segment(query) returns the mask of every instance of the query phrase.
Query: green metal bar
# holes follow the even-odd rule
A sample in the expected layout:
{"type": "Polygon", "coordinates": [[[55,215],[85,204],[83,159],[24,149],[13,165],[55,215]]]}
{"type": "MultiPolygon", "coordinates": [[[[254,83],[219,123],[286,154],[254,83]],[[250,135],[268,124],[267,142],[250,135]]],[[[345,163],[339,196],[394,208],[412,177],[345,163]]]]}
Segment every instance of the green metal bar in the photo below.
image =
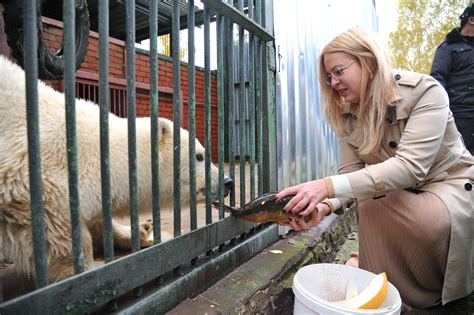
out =
{"type": "Polygon", "coordinates": [[[257,141],[256,147],[257,147],[258,179],[258,195],[262,195],[264,190],[263,187],[263,134],[262,123],[263,125],[262,110],[262,73],[265,64],[262,55],[262,48],[265,43],[257,39],[256,52],[257,65],[256,72],[256,121],[257,133],[256,137],[257,141]]]}
{"type": "Polygon", "coordinates": [[[207,262],[162,288],[160,288],[148,296],[120,312],[122,314],[163,314],[190,296],[194,296],[205,290],[241,265],[259,253],[261,249],[270,245],[277,241],[278,237],[277,225],[275,224],[264,228],[261,233],[252,236],[231,250],[224,253],[207,262]]]}
{"type": "MultiPolygon", "coordinates": [[[[234,116],[235,100],[234,63],[234,56],[233,52],[234,48],[234,32],[233,34],[234,24],[228,18],[227,21],[226,39],[227,39],[226,45],[227,53],[227,67],[228,79],[227,83],[228,91],[227,96],[228,94],[228,141],[229,163],[229,175],[231,179],[235,181],[235,154],[234,150],[235,146],[234,135],[235,121],[234,116]]],[[[230,202],[231,206],[235,206],[235,190],[233,189],[230,194],[230,202]]]]}
{"type": "Polygon", "coordinates": [[[249,121],[250,128],[249,133],[249,145],[250,153],[249,151],[250,173],[250,198],[252,201],[255,197],[255,136],[255,77],[254,50],[254,46],[255,40],[254,36],[250,33],[249,40],[249,51],[248,49],[249,57],[249,63],[248,67],[249,71],[249,88],[248,97],[249,121]]]}
{"type": "Polygon", "coordinates": [[[32,222],[33,248],[35,264],[36,278],[36,287],[38,288],[46,286],[48,277],[45,234],[43,216],[42,188],[41,169],[40,138],[38,103],[38,93],[37,84],[38,80],[37,30],[37,1],[35,0],[24,1],[23,16],[23,31],[24,39],[23,43],[24,51],[24,59],[26,90],[27,126],[29,173],[30,197],[32,222]]]}
{"type": "Polygon", "coordinates": [[[172,13],[172,49],[173,71],[173,158],[174,182],[173,186],[174,200],[174,237],[181,235],[181,185],[180,181],[181,157],[180,150],[181,146],[180,133],[181,120],[180,109],[181,101],[180,90],[180,71],[179,48],[180,50],[179,41],[180,20],[179,11],[179,0],[173,0],[172,13]]]}
{"type": "MultiPolygon", "coordinates": [[[[277,177],[272,175],[278,171],[276,163],[276,142],[272,140],[276,138],[276,112],[275,87],[276,83],[275,78],[275,73],[276,69],[275,62],[275,54],[273,42],[269,42],[264,44],[262,53],[264,58],[263,64],[265,67],[262,73],[262,80],[263,94],[262,103],[264,104],[263,111],[263,145],[267,151],[264,157],[264,163],[263,176],[266,180],[263,188],[265,192],[277,190],[277,177]]],[[[268,21],[264,20],[273,18],[267,14],[262,18],[264,26],[268,24],[273,25],[272,21],[268,21]]],[[[263,12],[266,12],[265,5],[263,7],[263,12]]]]}
{"type": "Polygon", "coordinates": [[[205,149],[206,147],[205,156],[205,165],[206,207],[206,224],[210,224],[212,220],[211,175],[211,141],[211,86],[210,63],[210,17],[209,6],[206,0],[204,4],[204,65],[205,106],[205,149]]]}
{"type": "MultiPolygon", "coordinates": [[[[258,38],[256,40],[256,99],[256,129],[257,127],[256,136],[256,145],[257,153],[256,151],[258,170],[257,168],[258,178],[258,193],[259,195],[263,194],[263,146],[262,139],[263,135],[262,126],[263,121],[262,118],[262,72],[264,68],[265,62],[263,58],[262,53],[263,42],[258,38]]],[[[257,24],[262,25],[262,5],[261,0],[256,0],[255,11],[255,20],[257,24]]]]}
{"type": "Polygon", "coordinates": [[[266,30],[257,24],[233,7],[226,3],[222,2],[222,0],[206,0],[206,3],[219,14],[226,16],[236,24],[243,27],[251,33],[258,37],[264,41],[273,41],[274,37],[266,30]]]}
{"type": "MultiPolygon", "coordinates": [[[[249,154],[250,178],[250,199],[252,200],[256,197],[255,176],[256,152],[256,112],[256,86],[255,81],[256,77],[257,61],[255,57],[255,44],[257,39],[253,34],[249,34],[249,48],[248,52],[249,56],[249,99],[248,103],[249,113],[249,123],[250,127],[249,144],[250,150],[249,154]]],[[[255,22],[256,8],[253,1],[248,2],[248,8],[249,18],[255,22]]]]}
{"type": "Polygon", "coordinates": [[[189,171],[190,181],[190,229],[194,231],[197,227],[196,187],[196,162],[195,143],[196,133],[195,110],[195,44],[195,36],[194,32],[195,18],[194,0],[189,0],[188,5],[188,114],[189,146],[189,155],[190,167],[189,171]]]}
{"type": "Polygon", "coordinates": [[[151,133],[151,158],[152,180],[152,204],[153,224],[154,244],[157,244],[161,242],[161,218],[160,207],[159,184],[159,161],[158,116],[159,108],[158,85],[158,56],[157,47],[158,25],[158,5],[157,1],[150,1],[150,13],[149,17],[150,29],[150,99],[151,133]]]}
{"type": "MultiPolygon", "coordinates": [[[[246,95],[245,72],[244,47],[244,28],[239,26],[239,114],[240,136],[239,155],[240,177],[240,205],[245,205],[246,185],[245,169],[246,163],[246,129],[245,131],[246,124],[246,120],[245,99],[246,95]]],[[[239,9],[243,11],[243,1],[241,0],[239,2],[239,9]]]]}
{"type": "MultiPolygon", "coordinates": [[[[270,98],[268,94],[268,87],[269,81],[267,68],[266,63],[262,64],[265,66],[262,72],[262,147],[266,148],[266,152],[262,157],[262,178],[270,179],[269,164],[270,164],[269,153],[271,144],[268,137],[270,128],[268,124],[270,119],[269,114],[270,107],[269,106],[270,98]]],[[[263,184],[263,192],[268,192],[270,184],[266,180],[263,184]]],[[[263,44],[263,49],[262,53],[266,58],[267,52],[267,48],[265,44],[263,44]]]]}
{"type": "MultiPolygon", "coordinates": [[[[249,70],[249,93],[248,100],[250,133],[249,138],[249,146],[250,150],[249,155],[250,179],[250,199],[252,200],[256,197],[255,180],[255,155],[256,151],[255,147],[256,143],[255,138],[255,129],[256,131],[255,122],[255,91],[255,71],[256,67],[255,62],[255,42],[256,38],[253,34],[249,34],[249,48],[248,46],[249,64],[248,68],[249,70]]],[[[253,1],[248,2],[248,8],[249,18],[255,21],[255,7],[253,1]]]]}
{"type": "Polygon", "coordinates": [[[262,7],[261,0],[256,0],[255,13],[255,20],[257,24],[262,25],[262,7]]]}
{"type": "MultiPolygon", "coordinates": [[[[224,161],[225,139],[224,130],[225,126],[224,117],[224,58],[223,54],[224,48],[224,43],[225,39],[223,37],[225,28],[224,17],[221,15],[217,15],[216,21],[217,35],[217,85],[218,111],[218,167],[219,171],[218,184],[219,187],[224,187],[224,161]]],[[[219,218],[224,219],[224,189],[219,189],[219,218]]]]}
{"type": "Polygon", "coordinates": [[[130,214],[132,238],[132,251],[135,252],[140,250],[139,228],[138,217],[137,169],[136,136],[136,102],[135,79],[135,0],[127,0],[126,7],[126,26],[127,30],[126,37],[126,52],[127,86],[127,104],[128,126],[129,182],[130,208],[130,214]]]}
{"type": "MultiPolygon", "coordinates": [[[[177,266],[203,254],[232,238],[250,229],[253,224],[230,217],[206,226],[171,240],[146,249],[122,259],[118,259],[77,276],[67,279],[31,293],[8,301],[0,305],[0,314],[4,315],[17,314],[83,314],[121,296],[147,283],[150,284],[150,280],[170,272],[177,266]]],[[[259,233],[248,248],[248,252],[258,252],[269,245],[267,242],[260,242],[259,233]]],[[[279,235],[270,227],[271,242],[276,241],[279,235]]],[[[209,271],[203,275],[208,278],[209,271]]],[[[232,263],[232,258],[228,263],[232,263]]],[[[192,283],[188,285],[192,287],[192,283]]]]}
{"type": "Polygon", "coordinates": [[[112,224],[112,209],[110,179],[110,164],[109,125],[109,78],[108,74],[109,60],[109,0],[104,0],[99,2],[99,96],[100,118],[100,136],[101,158],[101,182],[102,198],[103,220],[103,236],[104,258],[107,263],[114,259],[114,254],[112,224]]]}
{"type": "Polygon", "coordinates": [[[228,145],[230,141],[229,136],[229,96],[228,98],[229,75],[228,68],[229,70],[228,59],[227,30],[228,20],[225,16],[223,19],[224,29],[223,42],[224,40],[223,49],[224,47],[223,54],[223,60],[224,78],[223,87],[224,85],[223,93],[224,121],[225,123],[223,127],[224,129],[224,141],[225,145],[224,150],[224,160],[227,164],[229,160],[229,150],[228,145]]]}
{"type": "Polygon", "coordinates": [[[75,11],[74,0],[64,0],[63,5],[64,34],[63,38],[64,46],[64,61],[65,65],[64,74],[65,85],[66,125],[67,158],[68,170],[68,181],[70,214],[72,234],[73,263],[75,275],[84,271],[84,257],[82,241],[80,210],[79,178],[78,171],[77,144],[76,122],[75,101],[75,11]]]}
{"type": "Polygon", "coordinates": [[[253,1],[249,1],[248,4],[248,18],[254,22],[255,22],[254,15],[254,5],[253,1]]]}

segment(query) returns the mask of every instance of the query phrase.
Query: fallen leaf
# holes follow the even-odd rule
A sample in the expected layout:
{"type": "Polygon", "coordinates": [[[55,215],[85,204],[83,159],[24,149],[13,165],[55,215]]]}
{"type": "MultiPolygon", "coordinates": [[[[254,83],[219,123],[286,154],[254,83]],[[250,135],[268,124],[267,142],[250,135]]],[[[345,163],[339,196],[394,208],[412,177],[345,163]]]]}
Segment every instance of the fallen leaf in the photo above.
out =
{"type": "Polygon", "coordinates": [[[282,254],[284,253],[280,250],[270,250],[268,251],[274,254],[282,254]]]}

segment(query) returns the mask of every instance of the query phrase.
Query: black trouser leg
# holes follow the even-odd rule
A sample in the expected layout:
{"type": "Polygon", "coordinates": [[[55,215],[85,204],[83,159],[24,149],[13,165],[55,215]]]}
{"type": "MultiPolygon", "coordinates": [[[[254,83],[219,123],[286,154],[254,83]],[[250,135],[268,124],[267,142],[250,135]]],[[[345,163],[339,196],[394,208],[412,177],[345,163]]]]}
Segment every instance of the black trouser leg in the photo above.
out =
{"type": "Polygon", "coordinates": [[[463,118],[455,117],[455,122],[457,127],[463,138],[465,145],[471,154],[474,155],[474,117],[463,118]]]}

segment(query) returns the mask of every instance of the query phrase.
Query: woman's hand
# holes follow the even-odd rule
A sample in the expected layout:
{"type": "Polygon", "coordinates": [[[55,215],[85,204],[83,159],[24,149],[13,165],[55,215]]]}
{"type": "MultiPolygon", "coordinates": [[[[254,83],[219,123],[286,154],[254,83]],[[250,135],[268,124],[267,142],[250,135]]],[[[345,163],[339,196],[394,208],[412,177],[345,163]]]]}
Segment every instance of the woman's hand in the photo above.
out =
{"type": "Polygon", "coordinates": [[[287,196],[291,195],[295,195],[288,203],[283,209],[287,212],[291,212],[302,217],[308,216],[316,210],[316,207],[320,202],[328,197],[328,192],[326,184],[323,178],[317,180],[311,181],[287,188],[283,190],[276,195],[276,199],[279,200],[287,196]]]}
{"type": "Polygon", "coordinates": [[[318,224],[324,217],[328,215],[331,211],[328,205],[323,203],[321,203],[316,206],[315,212],[314,210],[309,216],[305,217],[301,217],[297,220],[290,216],[290,223],[282,222],[278,223],[285,226],[290,226],[296,231],[298,231],[309,228],[318,224]],[[305,219],[309,217],[309,220],[305,219]]]}

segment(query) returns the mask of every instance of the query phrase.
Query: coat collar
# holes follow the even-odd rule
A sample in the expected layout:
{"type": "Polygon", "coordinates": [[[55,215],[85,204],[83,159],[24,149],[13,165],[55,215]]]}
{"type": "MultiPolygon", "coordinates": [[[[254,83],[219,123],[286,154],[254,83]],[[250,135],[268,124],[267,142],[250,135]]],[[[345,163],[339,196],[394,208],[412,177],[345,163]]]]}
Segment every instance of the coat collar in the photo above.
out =
{"type": "Polygon", "coordinates": [[[455,28],[446,35],[446,41],[449,45],[450,44],[463,41],[462,40],[462,36],[460,33],[461,28],[460,27],[456,27],[458,28],[455,28]]]}
{"type": "Polygon", "coordinates": [[[446,43],[449,44],[458,43],[464,41],[471,42],[469,43],[474,43],[474,37],[472,36],[464,36],[460,34],[462,28],[458,27],[456,28],[455,28],[446,35],[446,43]]]}
{"type": "Polygon", "coordinates": [[[423,74],[409,71],[395,70],[395,74],[394,77],[397,81],[398,89],[398,96],[396,100],[396,119],[399,120],[405,119],[409,117],[412,107],[411,105],[412,103],[411,97],[405,93],[410,93],[420,82],[424,76],[423,74]],[[408,90],[405,88],[409,88],[408,90]]]}

